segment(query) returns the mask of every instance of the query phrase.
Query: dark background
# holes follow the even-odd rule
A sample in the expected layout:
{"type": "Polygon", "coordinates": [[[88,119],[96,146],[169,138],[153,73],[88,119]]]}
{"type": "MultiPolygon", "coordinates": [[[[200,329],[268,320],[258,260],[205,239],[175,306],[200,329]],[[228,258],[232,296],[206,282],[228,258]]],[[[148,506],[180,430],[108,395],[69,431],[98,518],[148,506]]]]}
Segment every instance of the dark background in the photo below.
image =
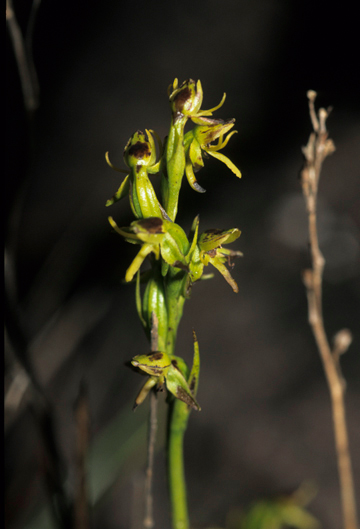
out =
{"type": "MultiPolygon", "coordinates": [[[[186,452],[189,505],[193,527],[224,526],[228,512],[245,507],[254,499],[292,492],[307,479],[319,490],[309,509],[327,529],[338,529],[342,523],[329,398],[320,360],[307,321],[307,303],[299,272],[308,264],[306,217],[298,176],[302,163],[301,149],[310,134],[306,90],[317,90],[319,105],[334,107],[327,126],[338,150],[325,162],[320,189],[319,220],[320,243],[326,260],[324,283],[324,316],[329,337],[345,326],[352,329],[355,341],[341,362],[347,383],[347,411],[356,485],[360,487],[359,372],[359,211],[360,121],[355,14],[346,1],[332,10],[329,3],[281,0],[150,2],[42,1],[37,17],[33,41],[34,60],[40,83],[40,107],[30,128],[26,120],[18,74],[10,41],[7,37],[7,112],[6,240],[13,273],[12,294],[28,346],[28,357],[52,404],[58,442],[66,464],[66,485],[70,493],[74,486],[74,404],[82,380],[89,393],[93,463],[90,467],[94,528],[136,528],[145,451],[147,403],[133,415],[131,408],[142,379],[124,365],[131,357],[149,349],[135,311],[134,288],[121,282],[135,249],[111,233],[106,216],[111,213],[121,227],[133,220],[126,200],[106,211],[104,204],[119,186],[121,176],[106,165],[103,154],[108,150],[113,164],[123,167],[122,149],[135,129],[154,128],[162,138],[167,134],[170,118],[166,89],[175,77],[201,79],[204,91],[204,109],[216,106],[225,90],[228,98],[215,117],[236,118],[237,133],[224,151],[243,172],[240,181],[218,160],[210,159],[197,177],[207,194],[195,194],[184,180],[177,220],[187,232],[195,215],[200,214],[200,229],[239,227],[243,233],[234,246],[245,253],[232,272],[240,288],[236,296],[218,273],[213,280],[196,285],[180,326],[177,353],[191,361],[191,327],[197,329],[202,363],[199,394],[202,413],[192,414],[186,438],[186,452]]],[[[45,502],[41,441],[26,397],[18,408],[9,410],[6,432],[7,524],[9,528],[24,528],[45,502]]],[[[156,527],[170,526],[163,452],[164,428],[160,428],[155,483],[156,527]]],[[[7,386],[17,369],[12,345],[7,342],[5,361],[7,386]]],[[[27,25],[31,2],[15,1],[15,9],[23,31],[27,25]]],[[[165,406],[160,402],[160,415],[163,421],[165,406]]]]}

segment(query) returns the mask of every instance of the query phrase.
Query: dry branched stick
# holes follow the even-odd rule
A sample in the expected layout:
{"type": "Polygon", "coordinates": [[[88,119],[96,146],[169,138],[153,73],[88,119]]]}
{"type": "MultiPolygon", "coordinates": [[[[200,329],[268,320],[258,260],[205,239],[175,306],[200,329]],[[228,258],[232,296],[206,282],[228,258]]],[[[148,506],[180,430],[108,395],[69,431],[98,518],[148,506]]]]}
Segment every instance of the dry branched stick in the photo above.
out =
{"type": "Polygon", "coordinates": [[[345,328],[335,335],[333,349],[331,349],[325,332],[322,311],[322,278],[325,261],[319,247],[317,228],[317,200],[318,186],[322,165],[325,158],[335,151],[335,147],[326,130],[326,120],[330,112],[322,108],[316,113],[314,102],[317,94],[313,91],[308,91],[310,116],[314,132],[310,135],[308,143],[303,149],[305,161],[301,174],[301,181],[308,214],[310,247],[312,260],[312,268],[304,271],[303,279],[307,292],[309,316],[309,320],[320,354],[328,385],[331,398],[335,440],[337,455],[344,523],[344,529],[358,529],[355,496],[344,405],[345,385],[340,368],[339,358],[348,348],[352,340],[351,332],[345,328]]]}
{"type": "MultiPolygon", "coordinates": [[[[154,388],[150,393],[150,406],[149,423],[148,446],[148,455],[145,485],[145,513],[143,525],[145,529],[150,529],[154,528],[153,510],[152,482],[153,478],[154,456],[155,444],[157,429],[157,398],[155,390],[154,388]]],[[[158,322],[156,314],[153,311],[152,316],[151,341],[151,351],[157,351],[158,347],[158,322]]]]}

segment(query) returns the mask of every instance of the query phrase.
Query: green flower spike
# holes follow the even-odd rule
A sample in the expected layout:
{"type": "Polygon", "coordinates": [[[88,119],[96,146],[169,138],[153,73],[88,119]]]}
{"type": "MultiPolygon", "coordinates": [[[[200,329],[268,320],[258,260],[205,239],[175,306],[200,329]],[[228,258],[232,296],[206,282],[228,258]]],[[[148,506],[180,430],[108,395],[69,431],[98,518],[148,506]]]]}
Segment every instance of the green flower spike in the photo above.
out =
{"type": "Polygon", "coordinates": [[[130,227],[119,228],[113,218],[109,217],[109,222],[115,231],[124,237],[126,241],[135,244],[143,245],[126,272],[125,278],[126,282],[130,282],[139,269],[144,260],[150,253],[154,253],[156,259],[159,259],[160,254],[166,264],[181,269],[188,270],[188,261],[185,257],[189,250],[190,246],[185,233],[179,225],[157,217],[152,217],[132,222],[130,227]]]}
{"type": "Polygon", "coordinates": [[[236,240],[240,236],[241,232],[236,228],[228,230],[208,230],[199,236],[198,246],[200,251],[199,256],[200,263],[204,266],[210,264],[218,270],[236,293],[238,292],[238,288],[237,284],[224,264],[227,262],[230,267],[232,257],[242,256],[242,252],[229,250],[222,247],[223,244],[228,244],[236,240]]]}
{"type": "Polygon", "coordinates": [[[187,121],[190,118],[198,124],[202,124],[205,116],[211,116],[213,111],[221,107],[225,100],[226,95],[224,94],[220,104],[209,110],[201,110],[201,106],[203,99],[203,93],[200,80],[196,82],[191,79],[184,81],[178,88],[178,80],[175,79],[173,85],[168,88],[169,99],[172,115],[170,129],[165,148],[165,156],[162,165],[162,176],[161,185],[163,202],[166,212],[172,220],[175,220],[178,206],[178,198],[185,169],[184,128],[187,121]]]}
{"type": "Polygon", "coordinates": [[[186,163],[185,170],[188,181],[191,187],[196,191],[203,193],[205,190],[197,182],[194,173],[204,166],[202,151],[218,159],[227,165],[227,166],[236,176],[241,177],[241,173],[237,167],[231,162],[229,158],[217,152],[225,147],[230,139],[238,131],[233,131],[224,139],[225,134],[234,126],[235,119],[224,121],[220,119],[202,118],[202,125],[198,125],[192,130],[187,133],[184,138],[184,144],[186,156],[186,163]],[[218,138],[218,142],[215,146],[210,144],[218,138]]]}
{"type": "MultiPolygon", "coordinates": [[[[124,160],[130,171],[113,197],[106,202],[106,207],[111,205],[125,196],[129,195],[131,207],[134,214],[137,218],[156,217],[167,217],[157,198],[152,184],[150,181],[148,174],[154,174],[159,172],[160,165],[160,161],[156,162],[156,152],[155,143],[151,131],[146,130],[147,140],[145,135],[140,131],[135,132],[126,145],[124,152],[124,160]]],[[[112,168],[120,172],[129,172],[118,168],[111,164],[107,152],[106,154],[106,161],[112,168]]]]}
{"type": "Polygon", "coordinates": [[[147,355],[138,355],[133,358],[131,364],[150,375],[135,400],[134,409],[143,402],[151,389],[156,385],[158,391],[163,389],[164,382],[169,392],[195,410],[200,411],[201,409],[195,398],[198,384],[200,365],[199,349],[197,339],[194,331],[194,353],[193,366],[187,381],[185,377],[187,369],[185,362],[180,357],[176,357],[160,351],[152,352],[147,355]]]}

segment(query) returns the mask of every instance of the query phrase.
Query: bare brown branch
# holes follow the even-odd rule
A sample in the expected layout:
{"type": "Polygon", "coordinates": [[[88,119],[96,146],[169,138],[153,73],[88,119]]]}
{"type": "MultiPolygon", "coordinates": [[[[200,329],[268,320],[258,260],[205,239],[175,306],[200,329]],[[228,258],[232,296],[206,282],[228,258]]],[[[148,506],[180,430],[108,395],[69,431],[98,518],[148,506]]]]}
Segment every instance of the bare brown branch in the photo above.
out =
{"type": "Polygon", "coordinates": [[[310,90],[307,94],[309,101],[309,112],[314,131],[310,135],[307,146],[302,149],[305,158],[305,162],[301,174],[301,181],[308,214],[310,248],[311,252],[312,269],[304,270],[303,279],[306,288],[308,301],[309,320],[317,345],[322,362],[328,385],[331,398],[335,440],[338,464],[344,524],[344,529],[357,529],[357,515],[351,462],[346,421],[344,398],[346,386],[342,376],[339,363],[340,355],[346,351],[351,342],[351,333],[347,330],[339,331],[335,337],[333,352],[330,346],[325,331],[322,310],[322,280],[325,261],[319,247],[317,228],[317,201],[318,185],[323,162],[335,149],[334,143],[328,137],[326,122],[329,112],[322,107],[316,115],[315,104],[316,92],[310,90]]]}

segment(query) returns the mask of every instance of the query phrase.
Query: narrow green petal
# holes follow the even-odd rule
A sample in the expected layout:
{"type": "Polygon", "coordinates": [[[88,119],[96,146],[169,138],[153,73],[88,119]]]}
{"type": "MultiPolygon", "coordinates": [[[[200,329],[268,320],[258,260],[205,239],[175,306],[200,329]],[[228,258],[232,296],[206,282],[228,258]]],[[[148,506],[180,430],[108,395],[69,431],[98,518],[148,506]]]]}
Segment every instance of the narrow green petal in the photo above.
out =
{"type": "Polygon", "coordinates": [[[237,134],[238,131],[235,130],[226,136],[225,140],[223,140],[223,133],[219,138],[219,140],[217,144],[208,146],[206,150],[212,152],[220,150],[226,147],[231,137],[235,134],[237,134]]]}
{"type": "Polygon", "coordinates": [[[200,193],[204,193],[207,191],[199,185],[196,179],[193,169],[192,163],[190,162],[191,163],[186,163],[185,170],[186,176],[189,184],[193,190],[200,193]]]}
{"type": "Polygon", "coordinates": [[[119,188],[116,192],[111,199],[107,200],[106,204],[104,205],[107,207],[113,204],[124,197],[129,194],[130,187],[129,174],[128,174],[123,181],[119,188]]]}
{"type": "Polygon", "coordinates": [[[190,260],[192,256],[197,244],[198,239],[199,223],[199,215],[197,215],[194,220],[191,229],[190,235],[193,235],[192,242],[188,253],[186,257],[190,260]]]}
{"type": "Polygon", "coordinates": [[[141,244],[141,242],[137,236],[131,229],[132,228],[119,228],[114,220],[111,216],[110,217],[109,215],[108,220],[113,229],[122,236],[129,242],[132,242],[136,244],[141,244]]]}
{"type": "Polygon", "coordinates": [[[134,259],[129,267],[126,272],[125,279],[126,282],[130,282],[139,269],[146,257],[148,255],[152,252],[158,254],[156,246],[149,244],[144,244],[134,259]]]}
{"type": "Polygon", "coordinates": [[[212,115],[212,113],[218,109],[224,104],[226,97],[226,93],[224,93],[222,98],[219,104],[216,106],[210,109],[205,111],[201,111],[194,115],[195,118],[198,117],[212,115]]]}
{"type": "Polygon", "coordinates": [[[105,158],[108,165],[114,170],[121,173],[128,173],[128,170],[126,170],[118,168],[111,163],[109,159],[109,152],[106,152],[105,154],[105,158]]]}
{"type": "Polygon", "coordinates": [[[206,149],[206,152],[210,155],[218,159],[224,163],[237,177],[241,178],[241,173],[239,169],[233,164],[229,158],[224,155],[223,154],[206,149]]]}
{"type": "Polygon", "coordinates": [[[155,165],[154,164],[156,160],[156,149],[155,142],[151,133],[150,130],[145,129],[146,135],[147,133],[148,140],[150,144],[151,154],[149,162],[149,166],[155,165]]]}
{"type": "Polygon", "coordinates": [[[158,382],[158,377],[154,377],[152,376],[147,379],[147,380],[141,389],[135,400],[134,407],[133,405],[133,410],[135,410],[139,404],[140,405],[143,402],[150,391],[158,382]]]}
{"type": "Polygon", "coordinates": [[[198,411],[201,409],[195,398],[194,398],[188,385],[185,379],[178,368],[172,364],[169,369],[165,379],[167,389],[177,398],[181,400],[186,403],[190,407],[198,411]]]}
{"type": "Polygon", "coordinates": [[[195,331],[193,330],[194,351],[193,362],[192,368],[188,380],[188,384],[191,392],[194,397],[196,397],[198,388],[199,381],[200,367],[200,360],[199,347],[197,337],[195,331]]]}
{"type": "Polygon", "coordinates": [[[136,280],[136,289],[135,293],[136,307],[139,318],[141,322],[145,329],[147,328],[147,324],[143,316],[142,307],[142,303],[140,289],[140,270],[138,270],[136,280]]]}
{"type": "Polygon", "coordinates": [[[200,109],[203,101],[203,92],[202,85],[200,80],[198,80],[196,86],[196,106],[195,104],[196,111],[200,109]]]}
{"type": "Polygon", "coordinates": [[[235,293],[238,293],[238,286],[234,279],[232,277],[229,271],[223,263],[221,263],[220,259],[215,257],[216,258],[210,258],[210,263],[222,274],[224,278],[229,284],[232,288],[235,293]]]}

